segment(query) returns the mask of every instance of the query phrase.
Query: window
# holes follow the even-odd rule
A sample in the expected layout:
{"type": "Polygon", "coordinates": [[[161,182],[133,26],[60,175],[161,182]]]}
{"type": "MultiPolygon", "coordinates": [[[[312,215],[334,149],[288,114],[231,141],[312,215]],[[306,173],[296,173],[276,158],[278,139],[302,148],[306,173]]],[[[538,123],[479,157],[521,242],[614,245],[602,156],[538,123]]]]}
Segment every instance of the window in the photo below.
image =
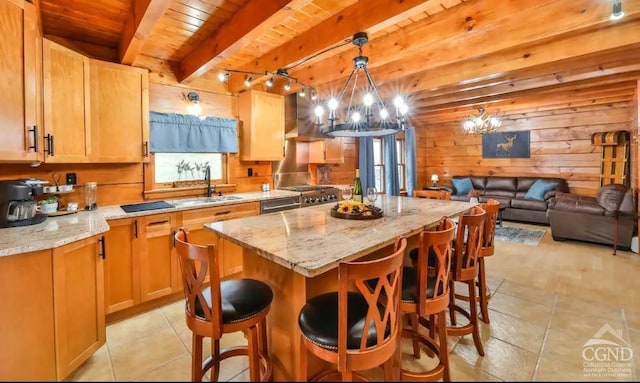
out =
{"type": "Polygon", "coordinates": [[[406,191],[406,165],[405,167],[406,159],[406,147],[404,138],[396,138],[396,147],[398,167],[398,173],[399,187],[401,191],[406,191]]]}
{"type": "MultiPolygon", "coordinates": [[[[381,138],[374,138],[373,142],[374,164],[375,186],[379,193],[385,193],[385,168],[384,159],[383,142],[381,138]]],[[[396,150],[397,154],[399,187],[401,191],[406,191],[406,146],[404,137],[396,138],[396,150]]]]}
{"type": "Polygon", "coordinates": [[[211,168],[211,181],[222,181],[224,178],[224,162],[225,156],[221,153],[154,153],[154,172],[155,178],[154,182],[158,188],[167,187],[171,187],[174,182],[195,181],[203,181],[205,178],[205,173],[207,165],[211,168]]]}
{"type": "Polygon", "coordinates": [[[374,169],[375,183],[375,187],[380,194],[385,192],[384,184],[385,185],[384,179],[385,172],[384,168],[383,145],[381,138],[373,138],[374,169]]]}

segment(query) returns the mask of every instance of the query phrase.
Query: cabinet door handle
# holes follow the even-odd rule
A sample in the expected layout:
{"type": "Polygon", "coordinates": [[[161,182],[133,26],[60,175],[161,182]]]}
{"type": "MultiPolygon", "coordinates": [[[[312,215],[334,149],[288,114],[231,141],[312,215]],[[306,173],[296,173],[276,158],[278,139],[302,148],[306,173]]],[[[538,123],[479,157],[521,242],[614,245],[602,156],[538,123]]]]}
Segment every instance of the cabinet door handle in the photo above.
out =
{"type": "Polygon", "coordinates": [[[149,157],[149,148],[148,141],[145,141],[143,147],[143,153],[144,157],[149,157]]]}
{"type": "Polygon", "coordinates": [[[174,229],[172,237],[172,243],[174,249],[176,246],[176,238],[175,240],[176,235],[176,231],[174,229]]]}
{"type": "Polygon", "coordinates": [[[134,238],[138,238],[138,225],[137,220],[134,220],[133,224],[134,232],[134,238]]]}
{"type": "Polygon", "coordinates": [[[101,244],[101,251],[99,255],[103,260],[106,259],[105,241],[105,237],[103,236],[98,240],[101,244]]]}
{"type": "Polygon", "coordinates": [[[326,160],[326,150],[324,150],[323,153],[323,160],[327,161],[326,160]]]}
{"type": "Polygon", "coordinates": [[[49,134],[48,134],[44,136],[45,141],[46,139],[47,146],[44,150],[44,152],[48,154],[50,156],[54,156],[54,139],[53,135],[49,134]]]}
{"type": "Polygon", "coordinates": [[[167,223],[169,223],[169,220],[164,220],[162,221],[152,222],[147,224],[147,226],[151,226],[160,225],[167,223]]]}
{"type": "Polygon", "coordinates": [[[28,147],[28,149],[34,149],[34,152],[38,153],[39,149],[38,130],[38,126],[34,124],[33,128],[28,130],[29,132],[33,133],[33,145],[28,147]]]}
{"type": "Polygon", "coordinates": [[[217,212],[216,211],[215,216],[225,215],[231,213],[231,211],[229,210],[225,210],[227,211],[223,211],[217,212]]]}

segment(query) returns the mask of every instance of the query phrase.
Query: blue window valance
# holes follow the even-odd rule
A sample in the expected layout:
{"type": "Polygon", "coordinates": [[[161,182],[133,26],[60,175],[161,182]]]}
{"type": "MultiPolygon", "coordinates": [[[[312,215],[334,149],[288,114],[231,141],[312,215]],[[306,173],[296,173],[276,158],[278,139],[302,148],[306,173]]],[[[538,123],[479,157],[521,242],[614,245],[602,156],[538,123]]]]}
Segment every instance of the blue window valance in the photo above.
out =
{"type": "Polygon", "coordinates": [[[164,153],[238,153],[237,120],[214,117],[201,118],[196,116],[171,113],[152,112],[150,114],[150,151],[164,153]]]}

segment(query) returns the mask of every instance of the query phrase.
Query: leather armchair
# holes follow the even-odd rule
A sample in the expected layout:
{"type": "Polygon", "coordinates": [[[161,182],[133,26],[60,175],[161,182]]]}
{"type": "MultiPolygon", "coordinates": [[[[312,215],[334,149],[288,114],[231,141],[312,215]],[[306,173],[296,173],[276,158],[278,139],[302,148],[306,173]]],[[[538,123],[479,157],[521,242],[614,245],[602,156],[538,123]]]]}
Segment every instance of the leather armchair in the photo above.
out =
{"type": "Polygon", "coordinates": [[[621,249],[629,250],[634,230],[636,219],[632,192],[626,186],[618,184],[609,184],[601,187],[595,197],[578,195],[570,193],[558,193],[550,200],[548,214],[552,235],[554,240],[570,239],[612,245],[621,249]]]}

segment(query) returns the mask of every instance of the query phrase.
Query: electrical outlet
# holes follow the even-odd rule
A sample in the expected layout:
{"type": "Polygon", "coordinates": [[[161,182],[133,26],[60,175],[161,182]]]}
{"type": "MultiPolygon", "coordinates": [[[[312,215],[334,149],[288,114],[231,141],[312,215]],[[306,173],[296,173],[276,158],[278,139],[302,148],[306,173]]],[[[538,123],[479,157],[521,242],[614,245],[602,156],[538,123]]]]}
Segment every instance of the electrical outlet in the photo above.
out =
{"type": "Polygon", "coordinates": [[[75,185],[77,184],[77,180],[76,173],[66,173],[66,184],[69,185],[75,185]]]}
{"type": "Polygon", "coordinates": [[[248,168],[247,173],[249,177],[253,176],[253,170],[252,168],[248,168]]]}

